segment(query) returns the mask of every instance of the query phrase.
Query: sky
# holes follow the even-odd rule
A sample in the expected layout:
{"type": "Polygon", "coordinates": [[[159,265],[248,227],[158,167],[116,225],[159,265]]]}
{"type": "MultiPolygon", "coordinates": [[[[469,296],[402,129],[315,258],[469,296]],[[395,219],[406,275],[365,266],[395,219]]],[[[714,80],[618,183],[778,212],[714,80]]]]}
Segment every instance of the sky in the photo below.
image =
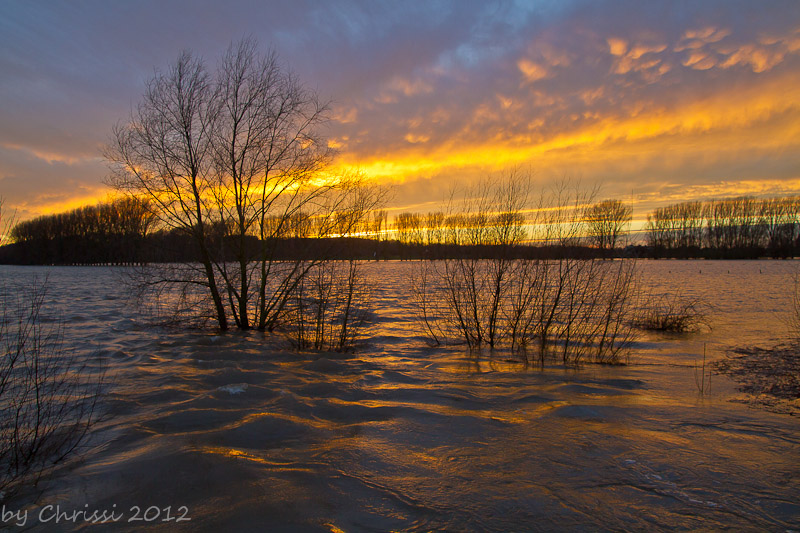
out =
{"type": "Polygon", "coordinates": [[[657,206],[680,201],[745,195],[776,196],[800,193],[800,1],[786,1],[535,1],[382,1],[86,0],[62,1],[0,0],[0,192],[6,212],[15,211],[19,220],[102,201],[111,191],[103,182],[109,169],[101,154],[115,124],[127,118],[156,69],[166,70],[182,50],[190,50],[213,65],[231,43],[248,36],[277,52],[282,62],[332,107],[324,133],[338,152],[335,166],[363,171],[368,177],[392,187],[391,210],[434,211],[452,189],[482,178],[499,178],[516,168],[530,173],[535,187],[543,189],[565,178],[599,190],[598,198],[619,198],[634,204],[635,219],[657,206]]]}

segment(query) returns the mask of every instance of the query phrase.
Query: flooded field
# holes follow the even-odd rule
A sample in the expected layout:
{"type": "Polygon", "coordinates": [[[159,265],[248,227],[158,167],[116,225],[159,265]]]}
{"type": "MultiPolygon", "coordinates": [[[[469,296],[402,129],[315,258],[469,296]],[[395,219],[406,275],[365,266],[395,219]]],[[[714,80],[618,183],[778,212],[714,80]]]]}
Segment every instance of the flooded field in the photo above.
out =
{"type": "MultiPolygon", "coordinates": [[[[27,530],[105,529],[122,530],[155,529],[197,531],[493,531],[718,529],[787,531],[800,529],[800,418],[750,408],[726,376],[712,375],[710,393],[699,393],[696,376],[705,349],[709,361],[721,358],[729,347],[768,346],[791,340],[788,324],[797,263],[774,261],[646,261],[639,264],[643,286],[654,295],[676,292],[711,303],[711,330],[692,334],[639,334],[626,366],[585,365],[579,369],[525,365],[503,353],[469,354],[460,346],[429,347],[415,319],[407,278],[411,263],[389,262],[366,265],[374,286],[374,317],[355,353],[294,353],[286,342],[254,332],[218,335],[207,332],[166,330],[145,326],[126,295],[117,269],[96,267],[0,267],[0,275],[7,286],[48,278],[47,316],[63,320],[66,347],[87,358],[94,370],[106,369],[108,383],[102,401],[104,413],[81,460],[59,470],[36,503],[4,502],[9,509],[28,509],[27,530]],[[107,511],[121,518],[92,526],[82,516],[54,516],[55,505],[62,511],[107,511]]],[[[10,519],[1,526],[19,530],[10,519]]]]}

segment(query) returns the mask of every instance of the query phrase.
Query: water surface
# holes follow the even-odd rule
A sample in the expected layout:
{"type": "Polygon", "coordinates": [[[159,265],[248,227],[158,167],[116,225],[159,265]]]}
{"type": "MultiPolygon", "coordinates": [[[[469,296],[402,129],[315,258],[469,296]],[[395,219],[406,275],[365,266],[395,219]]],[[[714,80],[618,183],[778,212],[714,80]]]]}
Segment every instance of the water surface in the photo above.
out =
{"type": "MultiPolygon", "coordinates": [[[[428,347],[413,317],[413,303],[407,292],[409,263],[370,263],[368,271],[375,284],[375,320],[366,333],[369,339],[353,354],[296,354],[286,344],[253,332],[222,335],[152,328],[144,325],[125,295],[117,269],[96,267],[0,267],[6,284],[47,277],[50,315],[64,320],[66,345],[107,370],[110,380],[103,403],[107,412],[81,462],[59,471],[31,513],[49,503],[65,509],[118,509],[131,518],[130,507],[186,508],[192,522],[147,522],[153,528],[210,531],[430,531],[726,529],[783,531],[800,528],[800,425],[797,418],[751,409],[725,376],[713,376],[711,394],[700,395],[694,380],[704,346],[709,360],[722,356],[727,346],[768,346],[792,339],[785,323],[791,304],[793,261],[642,261],[642,282],[655,295],[677,291],[713,303],[712,330],[691,335],[643,334],[634,345],[627,367],[587,365],[580,369],[527,366],[502,354],[469,355],[460,347],[428,347]]],[[[146,523],[121,521],[101,527],[138,530],[146,523]]],[[[58,524],[63,530],[93,527],[79,522],[58,524]]],[[[53,524],[37,524],[32,516],[28,528],[53,530],[53,524]]]]}

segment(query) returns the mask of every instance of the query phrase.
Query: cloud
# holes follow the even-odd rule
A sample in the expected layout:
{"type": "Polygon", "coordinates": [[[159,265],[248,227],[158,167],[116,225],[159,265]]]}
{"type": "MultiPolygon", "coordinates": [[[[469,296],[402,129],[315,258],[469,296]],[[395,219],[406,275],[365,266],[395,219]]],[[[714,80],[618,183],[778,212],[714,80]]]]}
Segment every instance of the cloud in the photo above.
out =
{"type": "Polygon", "coordinates": [[[30,147],[9,143],[2,143],[0,146],[5,149],[14,151],[23,152],[49,164],[60,163],[71,165],[87,160],[95,160],[99,157],[87,157],[76,154],[43,151],[35,147],[30,147]]]}
{"type": "Polygon", "coordinates": [[[409,133],[404,136],[404,139],[411,144],[426,143],[430,140],[430,136],[424,135],[418,135],[411,133],[409,133]]]}
{"type": "Polygon", "coordinates": [[[608,44],[610,53],[615,56],[622,56],[626,53],[628,44],[625,40],[618,38],[614,37],[610,37],[605,40],[608,44]]]}
{"type": "Polygon", "coordinates": [[[681,64],[696,70],[706,70],[716,67],[726,69],[739,66],[749,67],[754,73],[761,73],[769,70],[782,62],[787,56],[800,50],[799,30],[795,29],[787,34],[765,37],[755,36],[747,40],[733,34],[731,30],[711,27],[701,29],[687,31],[681,40],[673,49],[677,52],[687,52],[681,64]]]}
{"type": "Polygon", "coordinates": [[[760,73],[770,69],[782,61],[785,56],[785,52],[781,50],[777,50],[751,45],[745,45],[731,52],[725,60],[720,64],[724,68],[728,68],[738,65],[748,65],[752,68],[753,72],[760,73]]]}
{"type": "Polygon", "coordinates": [[[687,30],[676,45],[674,49],[677,53],[684,50],[692,50],[700,48],[712,43],[716,43],[720,41],[731,34],[731,30],[726,28],[719,28],[712,26],[708,26],[704,28],[687,30]]]}
{"type": "Polygon", "coordinates": [[[401,94],[407,97],[416,95],[429,93],[433,91],[433,86],[428,82],[420,78],[413,79],[409,79],[397,76],[388,81],[384,86],[384,92],[397,95],[401,94]]]}
{"type": "Polygon", "coordinates": [[[719,52],[725,57],[720,67],[727,68],[738,66],[750,67],[753,72],[760,73],[768,71],[784,61],[788,56],[795,55],[800,51],[800,27],[787,34],[777,36],[763,37],[756,42],[746,43],[736,46],[719,47],[719,52]]]}
{"type": "Polygon", "coordinates": [[[342,124],[348,124],[355,123],[358,118],[358,109],[353,106],[344,106],[340,105],[338,106],[334,106],[331,119],[342,124]]]}
{"type": "Polygon", "coordinates": [[[696,70],[707,70],[714,67],[717,63],[715,58],[709,54],[701,52],[692,52],[682,63],[683,65],[696,70]]]}
{"type": "Polygon", "coordinates": [[[613,71],[617,74],[626,74],[630,72],[660,72],[654,69],[662,63],[662,57],[656,57],[668,47],[663,44],[635,44],[628,51],[617,54],[612,53],[612,55],[618,56],[613,71]]]}
{"type": "Polygon", "coordinates": [[[197,0],[191,4],[148,0],[130,5],[89,0],[79,6],[20,2],[9,6],[0,22],[0,193],[11,203],[23,201],[31,213],[105,191],[102,183],[106,170],[98,152],[113,124],[135,107],[154,68],[165,68],[184,47],[195,51],[212,65],[231,41],[248,34],[276,47],[281,59],[308,86],[333,103],[326,131],[330,146],[339,151],[339,166],[356,165],[385,183],[415,183],[401,194],[424,196],[424,188],[440,181],[467,180],[507,165],[530,165],[543,178],[567,174],[608,181],[621,188],[640,182],[657,191],[663,181],[675,184],[755,181],[756,167],[765,181],[788,179],[788,168],[797,168],[797,103],[800,99],[800,12],[795,3],[778,0],[734,5],[724,0],[685,4],[679,9],[672,4],[625,1],[488,3],[478,0],[430,2],[379,2],[356,0],[332,3],[259,4],[197,0]]]}
{"type": "Polygon", "coordinates": [[[533,82],[547,77],[548,73],[547,69],[543,66],[527,59],[521,59],[517,62],[517,66],[528,82],[533,82]]]}

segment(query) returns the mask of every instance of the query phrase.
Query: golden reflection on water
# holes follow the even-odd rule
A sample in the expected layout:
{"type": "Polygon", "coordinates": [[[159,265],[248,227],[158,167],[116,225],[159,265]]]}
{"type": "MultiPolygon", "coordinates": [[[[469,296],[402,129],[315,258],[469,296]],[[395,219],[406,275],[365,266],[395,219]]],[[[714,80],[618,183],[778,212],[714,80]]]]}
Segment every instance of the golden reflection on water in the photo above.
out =
{"type": "Polygon", "coordinates": [[[718,265],[704,262],[702,271],[718,268],[735,272],[724,285],[709,284],[706,279],[670,278],[663,270],[697,270],[697,263],[671,262],[651,266],[660,291],[679,281],[687,291],[714,296],[721,313],[743,308],[737,316],[718,316],[714,330],[691,338],[649,336],[635,344],[631,366],[566,368],[553,364],[525,366],[502,353],[467,354],[462,347],[428,347],[415,335],[401,284],[406,264],[370,265],[390,287],[376,303],[382,310],[366,332],[380,340],[349,354],[294,353],[247,335],[197,336],[196,332],[134,329],[132,318],[119,310],[118,287],[99,270],[54,270],[52,295],[73,317],[65,342],[87,352],[99,345],[115,377],[103,429],[114,436],[107,446],[90,452],[71,475],[60,478],[64,505],[142,500],[169,493],[199,512],[190,524],[197,529],[249,528],[348,531],[508,530],[659,529],[798,529],[800,489],[798,420],[761,412],[731,402],[717,375],[710,396],[698,400],[692,365],[703,342],[764,337],[784,294],[761,295],[781,278],[775,263],[718,265]],[[758,271],[769,267],[776,271],[760,279],[758,271]],[[97,321],[92,312],[109,318],[97,321]]]}
{"type": "Polygon", "coordinates": [[[281,464],[269,461],[265,458],[246,451],[232,448],[216,447],[203,447],[199,449],[204,454],[218,455],[224,457],[236,459],[243,459],[266,466],[277,466],[275,467],[285,466],[293,469],[287,463],[281,464]]]}

